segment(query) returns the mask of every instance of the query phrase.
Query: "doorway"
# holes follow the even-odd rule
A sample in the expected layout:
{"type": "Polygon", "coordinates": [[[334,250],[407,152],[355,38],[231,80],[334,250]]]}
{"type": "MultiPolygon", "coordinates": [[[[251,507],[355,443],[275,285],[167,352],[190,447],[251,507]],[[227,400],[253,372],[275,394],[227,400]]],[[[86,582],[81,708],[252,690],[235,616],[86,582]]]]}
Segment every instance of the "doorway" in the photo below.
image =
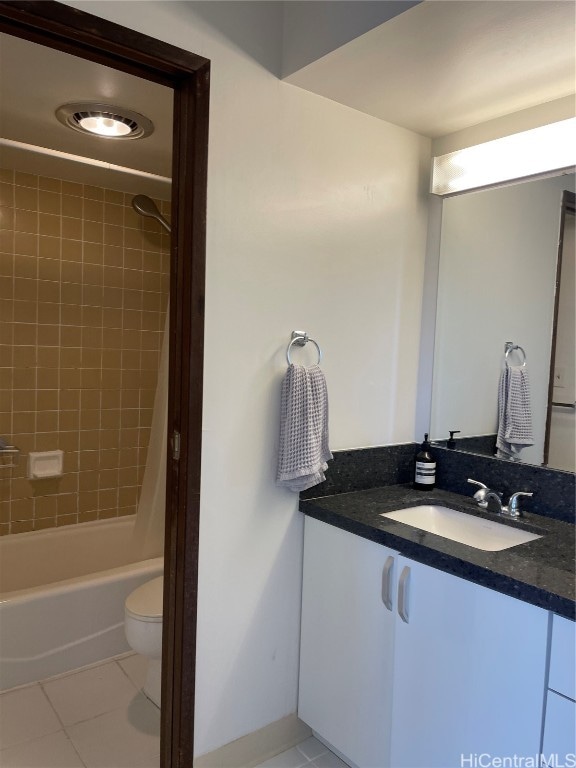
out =
{"type": "Polygon", "coordinates": [[[575,231],[576,209],[576,196],[566,189],[562,196],[553,324],[546,430],[544,453],[544,465],[557,469],[572,472],[576,471],[576,434],[575,323],[576,314],[574,290],[576,267],[575,231]]]}
{"type": "Polygon", "coordinates": [[[49,1],[29,0],[25,2],[0,2],[0,31],[167,86],[172,89],[174,98],[170,268],[170,355],[169,366],[167,492],[166,504],[162,675],[161,768],[192,765],[193,754],[194,694],[201,439],[204,293],[206,181],[208,129],[209,64],[206,59],[77,10],[49,1]]]}

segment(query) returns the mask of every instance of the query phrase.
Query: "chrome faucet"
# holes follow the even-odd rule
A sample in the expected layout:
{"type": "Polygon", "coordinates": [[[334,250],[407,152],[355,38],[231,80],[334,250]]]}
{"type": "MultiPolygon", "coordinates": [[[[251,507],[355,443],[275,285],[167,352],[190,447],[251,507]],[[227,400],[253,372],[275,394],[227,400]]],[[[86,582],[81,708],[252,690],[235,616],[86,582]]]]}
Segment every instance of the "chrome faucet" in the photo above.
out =
{"type": "Polygon", "coordinates": [[[480,486],[480,489],[474,494],[474,498],[478,503],[479,506],[485,509],[488,508],[489,499],[494,499],[497,505],[497,513],[515,519],[521,517],[520,503],[519,498],[522,496],[532,497],[534,493],[528,492],[517,492],[512,494],[507,505],[503,505],[501,495],[490,489],[484,484],[478,481],[468,478],[468,482],[480,486]]]}
{"type": "Polygon", "coordinates": [[[508,509],[503,505],[501,496],[497,493],[491,490],[487,490],[484,497],[485,503],[485,507],[488,508],[488,503],[490,498],[494,499],[497,506],[497,510],[496,510],[498,514],[505,514],[503,509],[508,509]]]}
{"type": "Polygon", "coordinates": [[[490,490],[486,485],[480,482],[470,478],[468,478],[467,482],[481,487],[479,490],[474,493],[474,499],[478,502],[478,506],[485,508],[489,505],[486,499],[486,495],[490,490]]]}
{"type": "Polygon", "coordinates": [[[532,497],[534,493],[530,492],[516,492],[510,496],[509,502],[507,508],[507,513],[510,517],[517,518],[521,516],[521,512],[519,504],[519,497],[523,496],[532,497]]]}

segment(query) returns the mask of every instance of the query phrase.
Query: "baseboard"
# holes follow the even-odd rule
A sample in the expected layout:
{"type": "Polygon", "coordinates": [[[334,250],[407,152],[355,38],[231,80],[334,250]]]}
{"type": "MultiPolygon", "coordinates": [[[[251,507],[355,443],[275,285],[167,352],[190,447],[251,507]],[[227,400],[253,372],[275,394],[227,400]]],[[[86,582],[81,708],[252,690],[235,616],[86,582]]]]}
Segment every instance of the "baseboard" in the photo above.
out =
{"type": "Polygon", "coordinates": [[[270,724],[261,729],[246,735],[209,753],[196,757],[193,764],[194,768],[252,768],[303,741],[311,735],[311,729],[298,718],[296,714],[292,714],[270,724]]]}

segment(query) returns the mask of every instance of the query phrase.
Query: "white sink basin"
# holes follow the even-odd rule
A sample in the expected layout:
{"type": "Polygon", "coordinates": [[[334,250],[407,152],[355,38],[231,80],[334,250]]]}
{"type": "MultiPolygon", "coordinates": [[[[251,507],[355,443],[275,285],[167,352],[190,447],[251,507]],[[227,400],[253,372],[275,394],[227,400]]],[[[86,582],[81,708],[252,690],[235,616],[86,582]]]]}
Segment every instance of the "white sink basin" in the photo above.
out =
{"type": "Polygon", "coordinates": [[[499,551],[541,538],[541,536],[506,525],[441,506],[429,505],[423,505],[381,514],[382,516],[469,546],[487,551],[499,551]]]}

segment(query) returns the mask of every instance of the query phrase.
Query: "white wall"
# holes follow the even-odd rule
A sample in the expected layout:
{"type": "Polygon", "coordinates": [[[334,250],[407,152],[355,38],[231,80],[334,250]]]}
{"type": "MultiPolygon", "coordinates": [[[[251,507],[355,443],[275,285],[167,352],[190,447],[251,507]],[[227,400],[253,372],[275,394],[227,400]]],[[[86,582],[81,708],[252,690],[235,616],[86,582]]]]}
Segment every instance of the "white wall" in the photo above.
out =
{"type": "Polygon", "coordinates": [[[537,105],[533,107],[508,114],[435,139],[432,143],[432,156],[440,156],[457,150],[549,124],[574,117],[574,108],[575,104],[573,95],[537,105]]]}
{"type": "Polygon", "coordinates": [[[521,183],[498,189],[487,190],[445,199],[443,205],[431,434],[436,440],[446,437],[449,429],[460,429],[463,436],[495,433],[497,428],[497,391],[505,341],[510,340],[524,348],[530,377],[533,426],[535,445],[522,451],[522,460],[534,463],[542,462],[547,405],[562,191],[574,188],[574,175],[521,183]]]}
{"type": "Polygon", "coordinates": [[[549,451],[548,462],[548,466],[554,468],[572,472],[576,472],[576,422],[574,410],[553,407],[551,415],[549,451]]]}
{"type": "MultiPolygon", "coordinates": [[[[209,23],[209,8],[219,3],[200,3],[202,15],[188,2],[74,2],[78,7],[212,59],[208,208],[206,338],[196,738],[199,755],[296,711],[302,531],[296,496],[274,485],[280,382],[285,370],[285,349],[293,329],[306,329],[323,346],[330,399],[332,449],[407,441],[413,439],[418,347],[426,229],[429,140],[279,81],[209,23]]],[[[254,35],[277,39],[276,19],[268,3],[240,4],[229,13],[249,14],[254,35]]]]}

